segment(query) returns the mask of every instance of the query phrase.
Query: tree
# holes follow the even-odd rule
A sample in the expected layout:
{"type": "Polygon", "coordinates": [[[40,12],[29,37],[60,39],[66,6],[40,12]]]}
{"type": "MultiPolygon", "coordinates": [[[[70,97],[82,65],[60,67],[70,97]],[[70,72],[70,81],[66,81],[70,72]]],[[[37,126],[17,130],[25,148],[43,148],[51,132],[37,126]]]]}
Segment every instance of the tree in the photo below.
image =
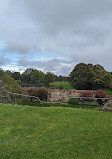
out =
{"type": "Polygon", "coordinates": [[[91,65],[87,65],[83,63],[81,63],[77,65],[70,74],[70,81],[74,88],[79,89],[83,89],[81,90],[85,89],[84,90],[88,89],[92,89],[92,83],[91,79],[92,79],[94,75],[91,69],[89,69],[93,66],[91,65]]]}
{"type": "Polygon", "coordinates": [[[70,78],[71,84],[72,84],[74,88],[79,89],[90,90],[99,89],[110,88],[110,86],[112,79],[112,75],[106,71],[104,69],[101,65],[94,65],[94,66],[91,64],[87,64],[81,63],[77,65],[76,66],[70,74],[70,78]]]}
{"type": "Polygon", "coordinates": [[[21,76],[21,79],[22,83],[26,84],[30,84],[30,79],[31,81],[30,76],[30,74],[26,74],[24,72],[21,76]]]}
{"type": "Polygon", "coordinates": [[[33,70],[30,75],[30,79],[31,79],[30,83],[33,84],[39,84],[40,85],[44,83],[44,73],[38,70],[33,70]]]}
{"type": "Polygon", "coordinates": [[[0,80],[2,80],[7,89],[11,92],[20,93],[22,92],[22,90],[20,86],[18,85],[17,81],[16,81],[10,76],[6,73],[2,71],[0,71],[0,80]]]}
{"type": "Polygon", "coordinates": [[[52,74],[54,73],[48,72],[45,74],[44,83],[44,85],[47,87],[49,87],[49,83],[54,82],[56,78],[56,75],[52,74]]]}
{"type": "Polygon", "coordinates": [[[92,82],[94,89],[99,89],[110,88],[110,85],[112,80],[112,76],[109,72],[105,71],[104,67],[98,64],[96,66],[95,64],[92,68],[93,74],[94,72],[94,77],[92,78],[92,82]]]}
{"type": "Polygon", "coordinates": [[[20,72],[13,72],[11,75],[12,78],[16,80],[20,80],[20,72]]]}
{"type": "Polygon", "coordinates": [[[4,72],[11,76],[12,74],[10,70],[7,70],[4,72]]]}

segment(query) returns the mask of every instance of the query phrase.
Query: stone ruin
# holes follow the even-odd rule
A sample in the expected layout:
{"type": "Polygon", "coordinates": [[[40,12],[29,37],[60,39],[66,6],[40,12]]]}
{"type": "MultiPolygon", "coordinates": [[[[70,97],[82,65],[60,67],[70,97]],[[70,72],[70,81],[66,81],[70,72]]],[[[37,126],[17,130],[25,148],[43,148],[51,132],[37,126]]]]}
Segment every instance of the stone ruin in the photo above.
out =
{"type": "Polygon", "coordinates": [[[11,99],[6,88],[5,87],[2,81],[0,79],[0,103],[11,103],[11,99]]]}
{"type": "Polygon", "coordinates": [[[96,108],[93,110],[95,110],[105,111],[112,112],[112,98],[110,98],[106,104],[105,102],[105,105],[101,108],[96,108]]]}
{"type": "MultiPolygon", "coordinates": [[[[85,92],[85,90],[65,90],[61,89],[63,90],[55,89],[52,89],[48,90],[48,102],[67,102],[72,98],[76,97],[80,97],[81,93],[85,92]]],[[[94,98],[94,95],[95,91],[91,91],[93,95],[94,98]]]]}

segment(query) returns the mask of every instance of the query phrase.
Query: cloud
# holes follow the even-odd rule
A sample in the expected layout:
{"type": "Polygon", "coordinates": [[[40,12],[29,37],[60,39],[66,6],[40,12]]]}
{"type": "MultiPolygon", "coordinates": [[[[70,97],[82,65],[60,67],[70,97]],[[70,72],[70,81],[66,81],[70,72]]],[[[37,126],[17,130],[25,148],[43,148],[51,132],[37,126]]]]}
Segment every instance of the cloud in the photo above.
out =
{"type": "Polygon", "coordinates": [[[27,60],[23,59],[20,59],[18,62],[18,66],[21,68],[34,68],[42,70],[44,72],[52,72],[57,74],[58,75],[68,75],[68,72],[69,74],[71,70],[73,66],[73,65],[72,61],[68,61],[65,59],[54,58],[50,58],[50,59],[34,60],[36,61],[32,60],[32,61],[25,59],[27,60]],[[72,63],[72,67],[71,65],[72,63]]]}
{"type": "MultiPolygon", "coordinates": [[[[29,53],[32,53],[32,57],[37,51],[37,54],[41,54],[43,51],[51,53],[53,57],[53,53],[63,56],[63,60],[66,59],[67,66],[66,67],[70,69],[74,67],[73,65],[80,62],[91,63],[95,64],[98,63],[104,66],[108,71],[112,70],[111,64],[112,54],[111,55],[112,49],[112,12],[112,1],[110,0],[104,1],[106,0],[65,0],[21,0],[17,1],[13,0],[0,0],[0,41],[4,42],[5,46],[3,50],[4,53],[10,52],[14,54],[18,53],[25,56],[29,56],[29,53]]],[[[57,71],[57,73],[61,72],[65,72],[64,69],[62,60],[53,59],[46,62],[41,67],[42,61],[38,59],[38,66],[37,62],[28,60],[30,64],[33,63],[32,67],[36,65],[37,66],[46,71],[51,69],[51,71],[57,71]],[[58,63],[59,68],[54,67],[58,63]]],[[[29,66],[24,59],[24,67],[29,66]]],[[[19,66],[18,62],[16,65],[19,66]]],[[[18,59],[19,61],[22,59],[18,59]]]]}
{"type": "Polygon", "coordinates": [[[11,59],[9,58],[7,58],[2,55],[0,55],[0,67],[7,65],[11,63],[11,59]]]}

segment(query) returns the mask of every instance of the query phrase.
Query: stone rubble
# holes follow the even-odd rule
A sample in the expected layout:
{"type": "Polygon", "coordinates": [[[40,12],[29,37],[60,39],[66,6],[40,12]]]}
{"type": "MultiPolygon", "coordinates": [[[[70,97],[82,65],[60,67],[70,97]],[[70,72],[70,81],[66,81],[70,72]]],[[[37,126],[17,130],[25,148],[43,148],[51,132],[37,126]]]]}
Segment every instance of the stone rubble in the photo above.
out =
{"type": "Polygon", "coordinates": [[[112,112],[112,99],[111,97],[109,101],[108,99],[108,102],[101,108],[95,108],[94,110],[106,111],[107,112],[112,112]]]}

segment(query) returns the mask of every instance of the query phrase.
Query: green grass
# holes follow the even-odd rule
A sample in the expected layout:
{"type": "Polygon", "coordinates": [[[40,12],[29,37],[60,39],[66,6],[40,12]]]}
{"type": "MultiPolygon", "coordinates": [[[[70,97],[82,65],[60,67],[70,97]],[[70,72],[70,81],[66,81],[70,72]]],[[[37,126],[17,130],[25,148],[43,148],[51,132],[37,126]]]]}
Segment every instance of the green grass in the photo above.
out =
{"type": "Polygon", "coordinates": [[[107,89],[103,90],[107,93],[107,95],[112,97],[112,90],[107,89]]]}
{"type": "Polygon", "coordinates": [[[87,105],[89,104],[88,103],[83,105],[80,104],[80,105],[65,103],[40,103],[36,101],[23,101],[22,100],[21,105],[33,106],[42,107],[68,107],[75,108],[90,109],[96,108],[100,108],[103,106],[97,105],[92,105],[93,104],[89,102],[91,105],[87,105]]]}
{"type": "Polygon", "coordinates": [[[56,82],[50,83],[51,88],[52,86],[56,89],[59,89],[61,87],[64,89],[73,89],[72,85],[68,82],[67,82],[61,81],[63,82],[56,82]]]}
{"type": "Polygon", "coordinates": [[[14,106],[10,105],[0,104],[0,159],[111,159],[112,157],[112,115],[111,113],[96,111],[85,109],[62,108],[56,107],[57,108],[52,107],[50,108],[44,107],[44,108],[25,106],[14,106]]]}

